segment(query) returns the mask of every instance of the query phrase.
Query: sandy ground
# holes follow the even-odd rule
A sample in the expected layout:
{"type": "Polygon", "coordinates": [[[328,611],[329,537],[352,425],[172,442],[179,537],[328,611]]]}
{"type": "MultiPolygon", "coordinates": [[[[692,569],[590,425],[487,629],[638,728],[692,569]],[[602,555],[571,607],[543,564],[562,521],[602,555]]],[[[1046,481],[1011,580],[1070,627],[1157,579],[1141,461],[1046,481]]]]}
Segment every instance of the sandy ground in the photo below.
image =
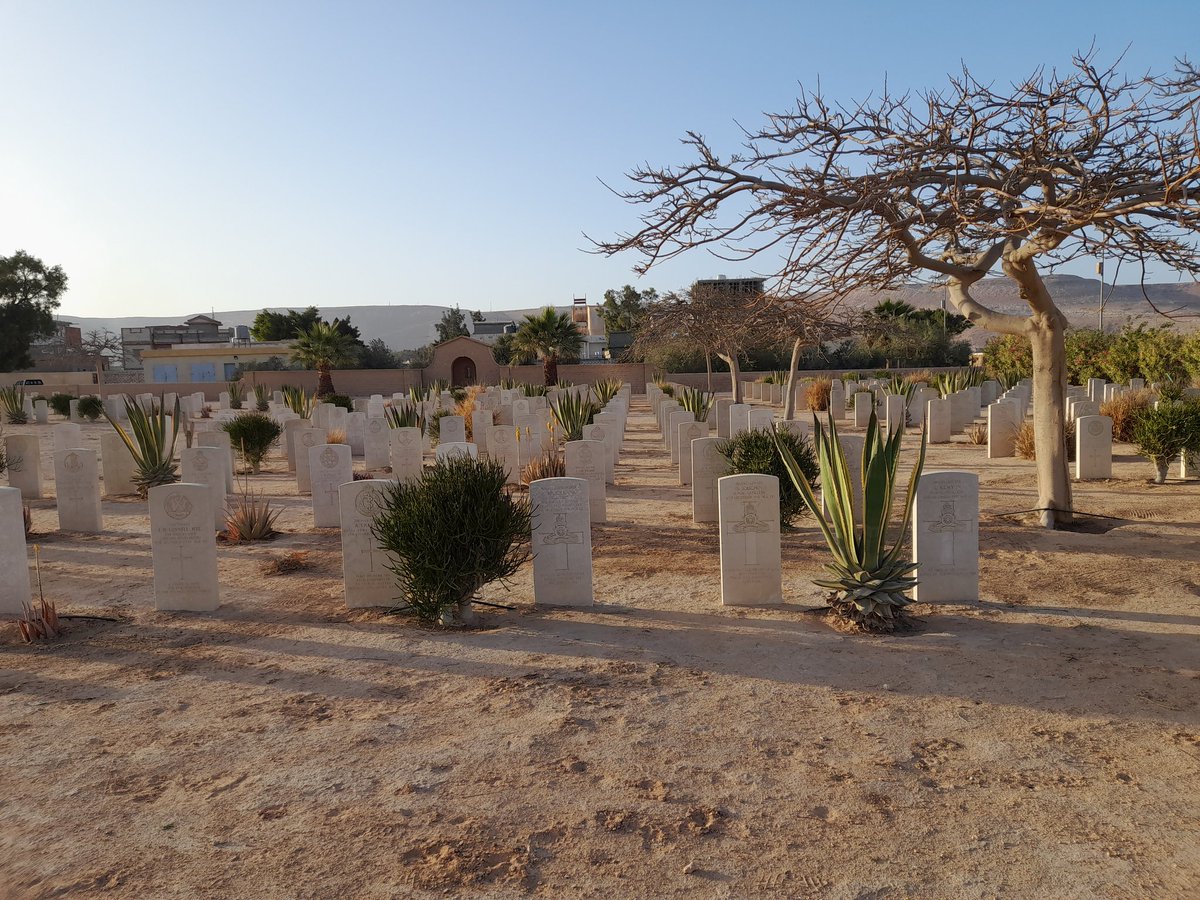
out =
{"type": "Polygon", "coordinates": [[[146,504],[106,500],[103,536],[59,535],[52,500],[34,502],[45,589],[61,612],[112,617],[117,621],[70,620],[62,641],[25,647],[10,624],[0,628],[0,896],[227,897],[1055,897],[1197,897],[1200,887],[1200,482],[1148,485],[1149,466],[1119,446],[1113,481],[1078,486],[1077,507],[1109,516],[1078,531],[1047,532],[997,514],[1033,506],[1032,464],[1017,460],[986,464],[982,447],[933,447],[929,466],[981,472],[983,603],[916,607],[924,624],[913,635],[873,639],[835,633],[811,612],[822,552],[811,524],[784,537],[786,609],[722,610],[715,527],[691,524],[689,490],[679,487],[641,399],[636,397],[617,485],[610,490],[609,524],[594,527],[596,607],[588,612],[533,609],[529,573],[485,596],[518,604],[517,612],[486,612],[486,629],[468,633],[424,630],[399,617],[343,609],[337,530],[317,529],[277,458],[257,483],[282,499],[286,534],[272,543],[219,549],[223,607],[210,616],[153,612],[146,504]],[[309,550],[312,570],[266,578],[260,564],[291,549],[309,550]]]}

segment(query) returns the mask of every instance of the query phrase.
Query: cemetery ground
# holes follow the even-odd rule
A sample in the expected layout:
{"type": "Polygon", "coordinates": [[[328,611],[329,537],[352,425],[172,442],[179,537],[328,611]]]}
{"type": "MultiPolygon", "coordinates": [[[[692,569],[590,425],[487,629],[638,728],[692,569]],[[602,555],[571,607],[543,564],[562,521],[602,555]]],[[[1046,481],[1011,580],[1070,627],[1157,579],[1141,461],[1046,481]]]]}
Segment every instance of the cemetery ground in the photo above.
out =
{"type": "MultiPolygon", "coordinates": [[[[810,582],[826,556],[810,520],[784,536],[785,609],[721,609],[716,526],[692,524],[689,488],[679,487],[642,397],[635,398],[606,524],[593,526],[596,608],[585,610],[534,609],[529,567],[507,588],[489,586],[483,598],[517,605],[514,611],[483,609],[484,628],[465,632],[419,628],[404,617],[344,608],[337,529],[316,529],[278,454],[253,481],[287,507],[274,542],[218,547],[222,605],[214,614],[154,613],[145,502],[104,501],[105,531],[97,536],[58,533],[53,498],[32,502],[45,591],[70,618],[61,641],[22,646],[11,624],[0,632],[0,897],[418,897],[468,894],[492,897],[1189,897],[1200,893],[1200,482],[1148,485],[1153,468],[1123,444],[1115,448],[1114,480],[1077,485],[1076,507],[1111,518],[1083,519],[1077,530],[1045,531],[1006,513],[1033,505],[1034,464],[1018,459],[985,460],[985,450],[962,442],[930,447],[928,469],[961,468],[981,475],[982,603],[917,605],[920,629],[902,637],[839,634],[810,611],[822,598],[810,582]],[[263,566],[297,550],[308,567],[269,576],[263,566]]],[[[90,447],[106,426],[83,426],[90,447]]]]}

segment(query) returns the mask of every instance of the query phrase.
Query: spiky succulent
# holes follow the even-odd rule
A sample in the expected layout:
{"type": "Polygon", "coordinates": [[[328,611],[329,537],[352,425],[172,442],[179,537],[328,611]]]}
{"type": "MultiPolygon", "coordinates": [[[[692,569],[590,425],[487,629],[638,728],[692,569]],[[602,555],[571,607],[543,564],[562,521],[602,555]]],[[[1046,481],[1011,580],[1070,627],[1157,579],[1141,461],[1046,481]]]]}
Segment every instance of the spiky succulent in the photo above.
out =
{"type": "Polygon", "coordinates": [[[814,579],[814,583],[831,591],[829,603],[836,616],[865,631],[890,632],[903,623],[903,608],[912,602],[908,594],[917,583],[915,564],[902,556],[917,488],[925,459],[926,437],[923,431],[919,454],[909,478],[899,530],[889,544],[888,531],[899,464],[903,427],[887,435],[872,411],[865,436],[862,465],[862,512],[855,510],[854,499],[856,491],[833,418],[829,417],[827,433],[819,421],[814,423],[813,439],[820,462],[824,512],[803,469],[782,443],[776,443],[788,473],[814,515],[834,560],[825,566],[833,578],[814,579]]]}
{"type": "Polygon", "coordinates": [[[174,460],[174,449],[179,430],[180,405],[177,397],[172,414],[168,414],[162,404],[155,404],[150,412],[140,404],[126,399],[125,404],[128,421],[128,430],[115,420],[104,409],[104,415],[120,436],[134,459],[135,473],[132,479],[138,490],[139,496],[145,497],[151,487],[173,483],[179,480],[178,469],[174,460]]]}

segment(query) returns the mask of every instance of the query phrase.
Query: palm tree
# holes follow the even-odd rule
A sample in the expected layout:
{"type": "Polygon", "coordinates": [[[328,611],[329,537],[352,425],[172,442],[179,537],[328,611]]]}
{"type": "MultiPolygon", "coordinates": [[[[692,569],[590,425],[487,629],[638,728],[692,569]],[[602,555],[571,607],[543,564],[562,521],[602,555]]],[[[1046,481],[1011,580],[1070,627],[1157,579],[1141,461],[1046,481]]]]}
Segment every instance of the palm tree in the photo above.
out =
{"type": "Polygon", "coordinates": [[[558,383],[558,364],[560,357],[577,358],[582,347],[583,339],[569,314],[556,312],[553,308],[547,306],[541,314],[525,316],[514,337],[513,348],[542,358],[545,384],[548,388],[558,383]]]}
{"type": "Polygon", "coordinates": [[[292,345],[292,359],[319,373],[316,397],[321,398],[334,393],[330,369],[351,364],[356,359],[352,339],[339,330],[339,320],[334,319],[332,323],[317,322],[306,331],[301,332],[296,343],[292,345]]]}

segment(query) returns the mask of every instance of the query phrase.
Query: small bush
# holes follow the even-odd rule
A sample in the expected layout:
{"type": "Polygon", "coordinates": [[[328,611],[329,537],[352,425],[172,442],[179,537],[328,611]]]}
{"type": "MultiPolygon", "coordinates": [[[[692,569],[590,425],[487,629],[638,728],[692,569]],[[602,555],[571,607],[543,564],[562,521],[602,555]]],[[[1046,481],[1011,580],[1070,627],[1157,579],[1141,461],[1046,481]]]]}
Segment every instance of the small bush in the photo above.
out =
{"type": "Polygon", "coordinates": [[[222,430],[229,434],[231,443],[234,449],[240,451],[246,464],[254,474],[258,474],[263,460],[271,448],[283,433],[282,427],[271,417],[259,412],[245,412],[222,424],[222,430]]]}
{"type": "Polygon", "coordinates": [[[1160,403],[1158,407],[1144,410],[1137,418],[1132,431],[1132,440],[1140,455],[1147,457],[1156,467],[1156,483],[1164,483],[1170,462],[1184,452],[1193,453],[1200,452],[1200,401],[1187,401],[1174,403],[1160,403]]]}
{"type": "Polygon", "coordinates": [[[353,400],[349,396],[341,394],[329,394],[322,399],[322,402],[329,403],[343,408],[349,411],[353,411],[353,400]]]}
{"type": "Polygon", "coordinates": [[[988,435],[988,428],[986,424],[978,422],[967,425],[964,431],[969,443],[975,445],[983,445],[987,443],[988,435]]]}
{"type": "Polygon", "coordinates": [[[227,383],[227,391],[229,399],[229,408],[235,410],[241,410],[244,405],[246,393],[244,383],[239,379],[227,383]]]}
{"type": "Polygon", "coordinates": [[[342,428],[332,428],[328,430],[325,443],[330,444],[346,444],[348,440],[346,430],[342,428]]]}
{"type": "Polygon", "coordinates": [[[63,393],[53,393],[48,401],[48,405],[53,412],[61,416],[66,417],[70,415],[70,404],[71,400],[76,399],[72,395],[63,393]]]}
{"type": "Polygon", "coordinates": [[[270,395],[266,386],[261,384],[254,385],[255,405],[255,409],[260,412],[267,412],[270,407],[270,395]]]}
{"type": "Polygon", "coordinates": [[[732,439],[718,443],[717,450],[730,462],[730,474],[761,474],[774,475],[779,479],[780,519],[782,525],[789,526],[796,517],[806,513],[807,509],[804,499],[792,480],[780,454],[776,448],[776,438],[790,452],[811,484],[818,485],[819,467],[813,450],[808,440],[788,430],[782,429],[775,433],[764,430],[742,432],[732,439]]]}
{"type": "Polygon", "coordinates": [[[808,387],[805,394],[807,408],[812,411],[827,411],[830,405],[832,384],[832,380],[823,378],[813,381],[808,387]]]}
{"type": "Polygon", "coordinates": [[[80,398],[77,406],[78,414],[82,417],[90,421],[95,421],[103,415],[104,408],[103,403],[100,397],[93,395],[87,395],[80,398]]]}
{"type": "Polygon", "coordinates": [[[373,531],[382,548],[395,556],[390,567],[410,609],[424,622],[472,621],[471,602],[481,588],[494,581],[506,581],[529,559],[531,514],[528,502],[505,491],[506,473],[503,463],[457,457],[439,461],[412,484],[397,483],[384,490],[380,511],[374,519],[373,531]]]}
{"type": "Polygon", "coordinates": [[[1154,393],[1148,390],[1126,391],[1111,400],[1103,402],[1099,408],[1100,415],[1107,416],[1113,420],[1113,432],[1114,440],[1125,442],[1131,441],[1136,420],[1143,411],[1153,405],[1154,393]]]}

